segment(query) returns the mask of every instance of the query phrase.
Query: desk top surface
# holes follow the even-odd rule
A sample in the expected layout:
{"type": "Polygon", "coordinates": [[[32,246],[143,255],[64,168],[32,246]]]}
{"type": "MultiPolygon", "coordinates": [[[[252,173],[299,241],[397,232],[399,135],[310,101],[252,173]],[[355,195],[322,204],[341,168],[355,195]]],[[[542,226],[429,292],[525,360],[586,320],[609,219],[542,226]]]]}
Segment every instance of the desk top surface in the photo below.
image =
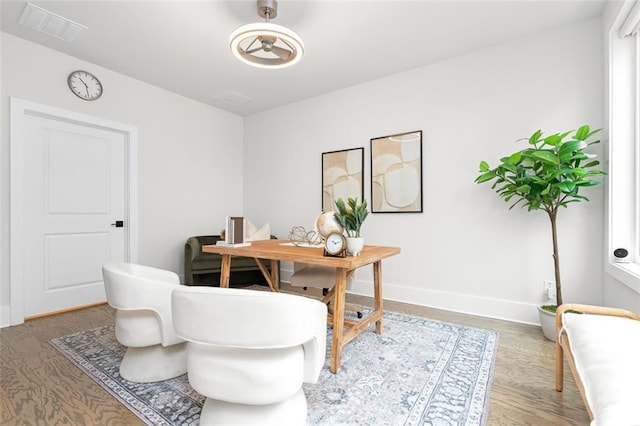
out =
{"type": "Polygon", "coordinates": [[[323,247],[311,248],[291,245],[289,240],[264,240],[251,242],[251,246],[239,247],[233,247],[213,245],[202,245],[202,252],[225,254],[273,260],[291,261],[342,268],[350,270],[364,266],[398,254],[402,251],[397,247],[393,247],[366,245],[361,253],[357,256],[348,256],[343,258],[323,256],[323,247]]]}

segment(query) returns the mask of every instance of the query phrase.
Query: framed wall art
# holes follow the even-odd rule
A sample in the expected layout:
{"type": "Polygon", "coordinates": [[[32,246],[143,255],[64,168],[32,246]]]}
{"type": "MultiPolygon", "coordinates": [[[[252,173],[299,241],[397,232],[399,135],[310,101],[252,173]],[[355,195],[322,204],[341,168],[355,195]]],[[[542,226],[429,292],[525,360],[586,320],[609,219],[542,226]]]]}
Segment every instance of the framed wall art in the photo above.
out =
{"type": "Polygon", "coordinates": [[[346,202],[348,198],[357,198],[362,201],[364,193],[364,148],[360,147],[346,150],[326,152],[322,153],[322,211],[328,211],[335,210],[335,202],[338,198],[342,198],[346,202]]]}
{"type": "Polygon", "coordinates": [[[399,213],[423,212],[422,175],[422,131],[410,132],[371,139],[371,212],[376,213],[388,212],[399,213]]]}

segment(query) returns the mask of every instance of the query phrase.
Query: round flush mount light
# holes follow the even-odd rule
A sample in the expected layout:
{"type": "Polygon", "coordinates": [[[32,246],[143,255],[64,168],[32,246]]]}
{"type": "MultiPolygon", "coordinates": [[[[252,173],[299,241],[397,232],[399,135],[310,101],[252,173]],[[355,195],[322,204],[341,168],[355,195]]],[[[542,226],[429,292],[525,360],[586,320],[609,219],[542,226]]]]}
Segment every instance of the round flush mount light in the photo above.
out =
{"type": "Polygon", "coordinates": [[[288,28],[267,22],[270,17],[275,17],[277,13],[277,2],[273,0],[258,0],[258,14],[266,18],[266,22],[243,25],[232,32],[230,36],[230,48],[232,52],[239,60],[253,66],[263,68],[284,68],[295,64],[300,61],[304,53],[304,45],[299,35],[288,28]]]}

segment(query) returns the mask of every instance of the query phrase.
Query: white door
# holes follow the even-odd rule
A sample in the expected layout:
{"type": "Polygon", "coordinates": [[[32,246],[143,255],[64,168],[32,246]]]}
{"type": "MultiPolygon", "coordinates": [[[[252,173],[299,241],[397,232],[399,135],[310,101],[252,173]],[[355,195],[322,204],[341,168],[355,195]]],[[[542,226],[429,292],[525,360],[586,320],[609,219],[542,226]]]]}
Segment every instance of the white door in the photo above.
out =
{"type": "Polygon", "coordinates": [[[24,316],[28,317],[95,303],[106,300],[100,266],[107,260],[125,261],[125,224],[117,223],[125,220],[125,135],[121,132],[81,123],[64,121],[51,117],[28,115],[25,119],[23,155],[24,161],[24,244],[25,250],[23,275],[24,289],[24,316]]]}

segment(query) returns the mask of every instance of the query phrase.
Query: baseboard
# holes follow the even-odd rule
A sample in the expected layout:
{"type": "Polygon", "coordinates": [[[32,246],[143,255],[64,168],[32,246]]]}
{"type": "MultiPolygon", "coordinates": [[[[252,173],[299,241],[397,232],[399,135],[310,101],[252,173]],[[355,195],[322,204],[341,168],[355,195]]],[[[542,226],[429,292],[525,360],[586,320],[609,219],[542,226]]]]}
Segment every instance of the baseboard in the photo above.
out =
{"type": "MultiPolygon", "coordinates": [[[[536,304],[528,304],[490,298],[474,295],[438,291],[404,286],[391,283],[384,283],[383,294],[384,299],[461,313],[521,323],[539,325],[538,313],[536,304]]],[[[357,281],[350,290],[350,293],[373,297],[372,283],[357,281]]]]}
{"type": "MultiPolygon", "coordinates": [[[[537,305],[484,297],[480,296],[438,291],[405,286],[393,283],[385,282],[383,288],[383,298],[388,300],[462,313],[521,323],[539,325],[537,305]]],[[[373,297],[373,289],[372,282],[356,279],[348,293],[373,297]]],[[[281,270],[281,281],[289,283],[293,271],[281,270]]]]}

